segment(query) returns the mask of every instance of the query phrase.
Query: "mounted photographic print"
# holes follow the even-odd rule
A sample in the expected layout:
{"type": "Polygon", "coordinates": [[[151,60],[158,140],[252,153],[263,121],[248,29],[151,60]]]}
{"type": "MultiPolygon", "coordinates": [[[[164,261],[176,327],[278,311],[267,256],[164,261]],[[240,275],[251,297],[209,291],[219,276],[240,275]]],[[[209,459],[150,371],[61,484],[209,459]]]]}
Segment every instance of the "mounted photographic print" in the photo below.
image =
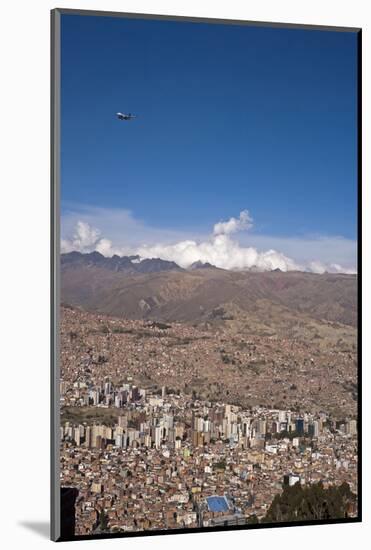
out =
{"type": "Polygon", "coordinates": [[[360,89],[361,29],[97,12],[57,9],[52,12],[52,539],[71,540],[360,521],[360,266],[360,89]]]}

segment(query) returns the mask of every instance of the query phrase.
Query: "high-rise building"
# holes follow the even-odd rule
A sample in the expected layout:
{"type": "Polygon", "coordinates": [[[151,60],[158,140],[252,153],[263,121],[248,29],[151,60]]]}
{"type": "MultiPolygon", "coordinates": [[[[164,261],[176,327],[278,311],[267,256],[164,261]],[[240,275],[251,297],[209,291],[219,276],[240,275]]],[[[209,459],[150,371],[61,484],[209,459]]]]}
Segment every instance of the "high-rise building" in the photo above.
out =
{"type": "Polygon", "coordinates": [[[90,399],[92,399],[93,403],[94,406],[98,405],[100,400],[100,396],[99,391],[95,390],[91,390],[89,394],[90,399]]]}
{"type": "Polygon", "coordinates": [[[161,442],[162,431],[162,427],[160,426],[156,426],[152,428],[152,439],[154,442],[155,447],[156,449],[160,448],[161,442]]]}
{"type": "Polygon", "coordinates": [[[127,428],[128,424],[128,420],[127,416],[123,415],[118,417],[118,426],[122,427],[123,428],[127,428]]]}
{"type": "Polygon", "coordinates": [[[74,440],[76,445],[79,446],[80,446],[80,429],[79,427],[75,427],[73,431],[73,440],[74,440]]]}
{"type": "Polygon", "coordinates": [[[265,435],[266,433],[266,420],[262,419],[263,420],[259,420],[257,424],[257,433],[260,435],[265,435]]]}
{"type": "Polygon", "coordinates": [[[131,395],[131,400],[134,402],[138,401],[140,398],[139,388],[137,386],[133,386],[132,388],[131,395]]]}
{"type": "Polygon", "coordinates": [[[356,435],[357,433],[357,421],[353,419],[354,420],[349,420],[346,424],[345,429],[345,433],[349,435],[356,435]]]}
{"type": "Polygon", "coordinates": [[[304,435],[304,419],[300,418],[299,417],[296,421],[296,430],[299,435],[304,435]]]}
{"type": "Polygon", "coordinates": [[[164,427],[165,427],[167,431],[171,428],[173,428],[174,422],[174,418],[172,414],[166,414],[168,415],[164,415],[163,420],[164,427]]]}
{"type": "Polygon", "coordinates": [[[87,426],[85,432],[85,439],[84,446],[89,447],[91,447],[91,427],[89,426],[87,426]]]}

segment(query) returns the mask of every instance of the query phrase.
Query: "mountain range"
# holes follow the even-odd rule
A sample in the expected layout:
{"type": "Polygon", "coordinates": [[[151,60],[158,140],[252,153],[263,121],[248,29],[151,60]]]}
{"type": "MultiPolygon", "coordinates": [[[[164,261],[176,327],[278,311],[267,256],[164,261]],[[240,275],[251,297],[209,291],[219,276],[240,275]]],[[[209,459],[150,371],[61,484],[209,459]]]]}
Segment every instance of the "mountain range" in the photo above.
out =
{"type": "Polygon", "coordinates": [[[140,260],[138,256],[113,256],[108,258],[97,252],[87,253],[71,252],[61,255],[61,298],[63,303],[82,308],[86,310],[131,319],[150,319],[172,322],[222,322],[230,319],[249,318],[269,325],[275,318],[278,324],[285,319],[290,319],[290,325],[308,318],[353,326],[357,324],[357,276],[341,274],[317,274],[293,271],[284,273],[278,270],[267,272],[234,272],[217,268],[209,264],[195,263],[186,271],[175,263],[157,258],[140,260]]]}

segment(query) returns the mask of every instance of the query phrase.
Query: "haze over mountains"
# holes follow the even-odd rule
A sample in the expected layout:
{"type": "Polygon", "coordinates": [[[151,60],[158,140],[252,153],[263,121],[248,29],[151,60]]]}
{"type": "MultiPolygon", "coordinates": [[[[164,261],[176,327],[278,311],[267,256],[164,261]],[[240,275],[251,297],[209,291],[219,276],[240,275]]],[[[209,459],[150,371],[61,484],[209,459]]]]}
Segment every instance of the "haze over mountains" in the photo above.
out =
{"type": "Polygon", "coordinates": [[[279,270],[260,272],[246,271],[242,272],[228,271],[197,261],[187,270],[179,267],[176,263],[157,258],[140,260],[138,256],[118,256],[106,257],[97,252],[87,253],[71,252],[61,255],[61,302],[92,311],[130,319],[150,319],[198,323],[203,322],[222,322],[231,319],[249,318],[256,322],[263,322],[267,327],[274,319],[278,325],[286,326],[285,321],[291,326],[296,323],[313,320],[321,320],[355,326],[357,319],[357,275],[335,274],[317,274],[294,271],[284,273],[279,270]]]}

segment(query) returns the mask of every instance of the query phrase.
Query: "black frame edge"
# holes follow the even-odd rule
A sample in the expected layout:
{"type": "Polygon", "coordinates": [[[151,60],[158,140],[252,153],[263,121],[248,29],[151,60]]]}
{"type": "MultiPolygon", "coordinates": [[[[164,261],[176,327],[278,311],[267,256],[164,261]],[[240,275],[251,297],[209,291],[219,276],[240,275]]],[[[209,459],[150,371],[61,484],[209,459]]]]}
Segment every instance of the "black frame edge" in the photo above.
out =
{"type": "Polygon", "coordinates": [[[362,522],[362,426],[362,27],[341,27],[320,25],[253,21],[154,14],[129,13],[94,10],[84,10],[65,8],[56,8],[51,11],[51,52],[50,67],[51,74],[50,95],[50,135],[51,185],[50,190],[51,210],[50,257],[51,273],[50,286],[51,306],[50,310],[51,322],[50,342],[51,346],[51,395],[50,400],[51,416],[50,425],[51,447],[51,467],[50,476],[51,484],[50,539],[56,542],[159,536],[160,535],[191,534],[224,531],[222,532],[258,529],[356,523],[362,522]],[[343,518],[328,520],[289,522],[183,529],[110,533],[98,535],[78,535],[71,538],[61,538],[60,530],[59,439],[59,364],[58,360],[59,300],[59,258],[60,248],[59,244],[60,232],[59,224],[60,162],[60,60],[60,23],[61,15],[77,15],[173,21],[298,29],[340,32],[357,32],[357,73],[356,77],[357,93],[357,232],[357,292],[358,302],[357,307],[358,327],[357,331],[358,353],[358,400],[357,404],[358,416],[358,515],[354,518],[343,518]]]}

